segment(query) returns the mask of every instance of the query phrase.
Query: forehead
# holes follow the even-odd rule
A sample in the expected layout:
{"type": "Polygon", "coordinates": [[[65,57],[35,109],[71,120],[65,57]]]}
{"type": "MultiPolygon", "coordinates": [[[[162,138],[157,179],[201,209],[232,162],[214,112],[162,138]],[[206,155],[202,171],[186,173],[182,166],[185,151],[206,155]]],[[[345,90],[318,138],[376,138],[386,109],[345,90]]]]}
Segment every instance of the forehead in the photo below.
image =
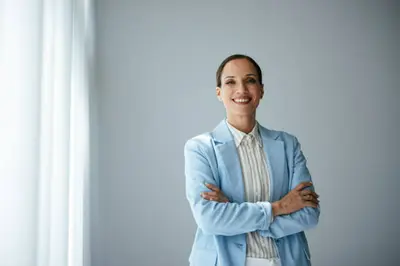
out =
{"type": "Polygon", "coordinates": [[[222,73],[222,77],[227,76],[240,76],[250,74],[258,75],[256,69],[252,63],[249,60],[245,59],[235,59],[228,62],[223,69],[222,73]]]}

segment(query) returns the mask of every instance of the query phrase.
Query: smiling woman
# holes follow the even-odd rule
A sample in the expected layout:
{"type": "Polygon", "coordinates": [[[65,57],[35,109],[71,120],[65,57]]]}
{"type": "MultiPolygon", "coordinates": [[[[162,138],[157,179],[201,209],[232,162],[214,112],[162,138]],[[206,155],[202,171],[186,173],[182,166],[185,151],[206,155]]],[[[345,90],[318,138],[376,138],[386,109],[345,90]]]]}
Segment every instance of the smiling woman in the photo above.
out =
{"type": "Polygon", "coordinates": [[[189,261],[191,265],[256,266],[279,265],[283,266],[294,265],[310,265],[310,254],[304,230],[317,226],[320,211],[318,196],[315,192],[303,153],[296,137],[285,132],[270,130],[260,125],[256,119],[256,110],[264,94],[261,67],[249,56],[237,54],[225,59],[218,68],[216,76],[217,80],[216,96],[225,105],[226,117],[213,131],[194,137],[185,143],[185,157],[186,193],[195,220],[198,226],[189,261]]]}

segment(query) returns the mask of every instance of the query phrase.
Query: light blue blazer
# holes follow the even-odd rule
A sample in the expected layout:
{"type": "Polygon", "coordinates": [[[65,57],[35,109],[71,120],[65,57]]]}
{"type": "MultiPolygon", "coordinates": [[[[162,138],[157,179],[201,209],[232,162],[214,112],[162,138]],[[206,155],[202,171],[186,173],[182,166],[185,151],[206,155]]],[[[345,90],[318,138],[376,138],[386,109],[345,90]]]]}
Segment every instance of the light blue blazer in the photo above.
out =
{"type": "Polygon", "coordinates": [[[318,222],[320,210],[316,208],[307,207],[289,215],[276,216],[271,223],[272,210],[270,202],[275,202],[283,197],[299,183],[312,180],[307,168],[306,162],[297,139],[288,133],[266,129],[260,125],[259,128],[270,171],[270,200],[263,207],[255,203],[245,202],[241,166],[233,137],[230,132],[224,119],[212,132],[202,134],[187,141],[184,148],[185,161],[186,193],[194,218],[198,227],[189,260],[191,266],[245,266],[246,252],[246,232],[258,231],[262,236],[274,238],[282,266],[301,266],[311,265],[309,247],[303,231],[315,227],[318,222]],[[229,199],[229,203],[222,203],[206,200],[201,197],[201,192],[210,191],[204,184],[209,183],[218,186],[229,199]]]}

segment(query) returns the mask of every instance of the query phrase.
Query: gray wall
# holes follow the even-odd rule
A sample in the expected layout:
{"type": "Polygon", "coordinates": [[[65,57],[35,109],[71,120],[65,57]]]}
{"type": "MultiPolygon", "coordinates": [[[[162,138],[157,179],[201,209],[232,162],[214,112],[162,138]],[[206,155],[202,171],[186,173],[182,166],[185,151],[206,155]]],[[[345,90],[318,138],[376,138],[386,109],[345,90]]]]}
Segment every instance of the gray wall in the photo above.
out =
{"type": "Polygon", "coordinates": [[[266,95],[259,108],[258,119],[263,125],[295,134],[300,140],[321,199],[322,212],[318,228],[308,232],[314,265],[398,265],[399,213],[399,167],[400,106],[399,5],[398,1],[147,1],[98,0],[97,5],[97,54],[99,174],[93,192],[97,200],[93,202],[92,225],[92,266],[153,265],[173,266],[186,265],[195,230],[195,224],[184,194],[184,174],[183,145],[188,138],[212,129],[224,116],[224,109],[215,97],[215,71],[221,60],[233,53],[246,53],[255,58],[264,70],[266,95]]]}

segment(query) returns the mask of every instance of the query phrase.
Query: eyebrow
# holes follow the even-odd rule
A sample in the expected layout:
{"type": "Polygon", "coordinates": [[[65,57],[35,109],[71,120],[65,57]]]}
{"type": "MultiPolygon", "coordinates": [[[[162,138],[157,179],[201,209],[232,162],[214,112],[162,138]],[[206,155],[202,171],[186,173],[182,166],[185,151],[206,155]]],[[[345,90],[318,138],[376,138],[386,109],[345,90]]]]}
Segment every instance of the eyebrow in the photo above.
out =
{"type": "MultiPolygon", "coordinates": [[[[252,76],[256,77],[258,75],[252,74],[246,74],[246,76],[252,76]]],[[[233,78],[236,76],[228,76],[223,79],[233,78]]]]}

